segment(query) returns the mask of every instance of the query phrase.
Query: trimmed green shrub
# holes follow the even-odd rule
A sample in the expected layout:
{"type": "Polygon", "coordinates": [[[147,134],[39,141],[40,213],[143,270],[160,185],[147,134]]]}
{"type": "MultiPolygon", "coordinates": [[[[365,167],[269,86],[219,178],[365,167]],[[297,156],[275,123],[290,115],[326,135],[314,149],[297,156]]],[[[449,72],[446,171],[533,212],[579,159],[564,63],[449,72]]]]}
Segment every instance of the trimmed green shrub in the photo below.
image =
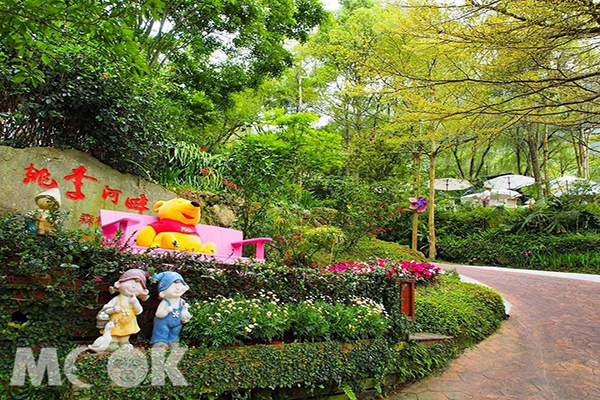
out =
{"type": "Polygon", "coordinates": [[[497,292],[482,286],[469,283],[459,282],[452,278],[440,277],[439,281],[431,285],[418,287],[415,298],[415,306],[416,322],[422,331],[431,332],[453,336],[470,344],[481,341],[495,331],[505,317],[505,308],[501,297],[497,292]]]}
{"type": "MultiPolygon", "coordinates": [[[[396,243],[370,238],[361,238],[354,247],[336,255],[334,261],[345,260],[353,260],[386,259],[390,261],[426,261],[425,257],[421,252],[415,251],[406,246],[402,246],[396,243]]],[[[330,255],[326,252],[318,252],[314,258],[316,262],[326,265],[330,263],[330,255]]]]}
{"type": "Polygon", "coordinates": [[[164,386],[152,386],[150,373],[136,388],[122,388],[114,385],[107,373],[108,356],[84,354],[76,362],[76,374],[80,380],[94,386],[72,392],[69,384],[57,387],[49,387],[45,385],[6,388],[5,395],[17,398],[54,399],[69,398],[96,399],[118,398],[123,399],[172,399],[211,398],[230,393],[235,397],[259,395],[272,396],[272,390],[292,389],[295,395],[302,394],[306,397],[338,393],[340,387],[346,387],[357,393],[362,392],[362,383],[374,378],[375,387],[383,391],[387,375],[393,374],[397,376],[396,383],[409,383],[429,375],[442,367],[462,350],[454,342],[438,343],[426,347],[416,343],[402,343],[392,346],[384,339],[343,344],[339,342],[311,343],[296,343],[272,346],[262,345],[211,350],[191,347],[177,366],[189,385],[174,387],[168,378],[164,386]]]}
{"type": "Polygon", "coordinates": [[[444,260],[463,263],[508,266],[541,270],[568,271],[600,274],[600,234],[591,233],[554,235],[544,234],[514,234],[486,232],[482,234],[459,238],[451,236],[440,237],[438,241],[438,257],[444,260]]]}

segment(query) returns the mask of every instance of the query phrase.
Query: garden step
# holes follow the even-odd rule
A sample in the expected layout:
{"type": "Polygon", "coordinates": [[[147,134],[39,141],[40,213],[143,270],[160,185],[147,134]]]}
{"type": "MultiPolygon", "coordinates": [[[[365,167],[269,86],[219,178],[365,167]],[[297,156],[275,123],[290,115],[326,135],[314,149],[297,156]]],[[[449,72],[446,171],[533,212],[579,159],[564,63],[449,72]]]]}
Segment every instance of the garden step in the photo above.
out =
{"type": "Polygon", "coordinates": [[[414,342],[434,342],[450,340],[455,339],[453,338],[455,337],[436,334],[424,333],[418,333],[409,335],[408,340],[414,342]]]}

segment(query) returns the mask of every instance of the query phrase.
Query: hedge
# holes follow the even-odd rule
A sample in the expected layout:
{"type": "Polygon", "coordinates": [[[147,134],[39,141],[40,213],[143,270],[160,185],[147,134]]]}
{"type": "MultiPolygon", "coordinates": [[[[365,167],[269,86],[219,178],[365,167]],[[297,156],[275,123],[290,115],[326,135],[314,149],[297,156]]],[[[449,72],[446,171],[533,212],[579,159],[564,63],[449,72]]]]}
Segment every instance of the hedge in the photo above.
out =
{"type": "Polygon", "coordinates": [[[568,271],[587,273],[600,273],[600,234],[591,233],[554,235],[544,234],[511,234],[500,232],[487,232],[481,234],[460,238],[452,236],[442,236],[438,238],[438,258],[447,261],[463,263],[507,266],[545,270],[568,271]]]}
{"type": "MultiPolygon", "coordinates": [[[[304,397],[329,391],[336,394],[342,386],[346,391],[361,392],[364,381],[374,379],[376,389],[383,392],[386,377],[395,373],[396,383],[409,383],[429,375],[450,361],[461,349],[453,342],[439,343],[426,347],[416,343],[402,343],[392,346],[383,339],[346,344],[337,342],[313,343],[295,343],[275,346],[259,345],[248,347],[236,347],[211,350],[196,348],[189,348],[178,366],[189,386],[173,387],[171,381],[167,378],[164,386],[152,386],[150,374],[135,388],[122,388],[114,385],[106,372],[108,356],[83,354],[78,358],[76,375],[82,382],[92,384],[92,388],[78,389],[73,387],[63,378],[64,385],[58,387],[38,386],[12,388],[3,394],[16,398],[56,399],[61,398],[104,399],[110,398],[129,399],[174,399],[213,398],[229,392],[238,398],[262,391],[269,393],[274,389],[278,390],[279,398],[285,398],[291,394],[284,389],[292,389],[304,397]]],[[[271,398],[271,394],[265,394],[265,398],[271,398]]]]}
{"type": "Polygon", "coordinates": [[[495,331],[505,317],[505,309],[502,298],[497,292],[483,286],[456,281],[442,276],[437,284],[417,288],[415,299],[415,313],[417,317],[417,321],[419,330],[453,336],[459,340],[469,344],[477,343],[495,331]]]}
{"type": "MultiPolygon", "coordinates": [[[[362,238],[354,247],[336,255],[334,261],[347,260],[366,260],[376,258],[383,258],[392,261],[426,261],[425,256],[420,252],[393,242],[389,242],[372,238],[362,238]]],[[[319,263],[325,264],[330,262],[330,255],[326,252],[320,252],[315,255],[314,259],[319,263]]]]}

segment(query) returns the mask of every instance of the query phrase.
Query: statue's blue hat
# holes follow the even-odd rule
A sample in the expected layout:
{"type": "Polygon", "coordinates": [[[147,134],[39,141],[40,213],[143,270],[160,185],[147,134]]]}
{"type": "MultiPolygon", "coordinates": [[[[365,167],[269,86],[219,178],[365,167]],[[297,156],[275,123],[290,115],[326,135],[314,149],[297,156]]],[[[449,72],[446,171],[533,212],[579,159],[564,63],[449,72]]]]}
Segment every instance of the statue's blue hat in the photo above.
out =
{"type": "Polygon", "coordinates": [[[173,283],[178,280],[187,286],[187,284],[184,279],[179,273],[172,271],[166,271],[158,274],[154,274],[153,277],[157,280],[158,284],[158,289],[159,293],[168,289],[171,285],[173,283]]]}

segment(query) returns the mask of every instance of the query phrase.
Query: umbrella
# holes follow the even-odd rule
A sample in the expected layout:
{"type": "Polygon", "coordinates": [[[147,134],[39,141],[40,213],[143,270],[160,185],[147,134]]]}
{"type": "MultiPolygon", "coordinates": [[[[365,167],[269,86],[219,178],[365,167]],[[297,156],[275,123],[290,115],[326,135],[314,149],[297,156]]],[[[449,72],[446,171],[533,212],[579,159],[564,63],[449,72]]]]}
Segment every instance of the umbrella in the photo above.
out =
{"type": "Polygon", "coordinates": [[[552,189],[561,189],[566,188],[568,191],[570,184],[572,187],[574,183],[580,183],[585,182],[585,179],[571,176],[561,176],[563,177],[556,178],[549,181],[550,184],[552,189]]]}
{"type": "Polygon", "coordinates": [[[492,179],[485,182],[483,185],[492,189],[500,190],[505,189],[515,189],[523,187],[532,185],[535,183],[535,179],[531,177],[520,175],[504,175],[492,179]]]}
{"type": "Polygon", "coordinates": [[[466,189],[472,186],[468,181],[459,179],[449,178],[434,179],[434,188],[437,190],[447,191],[460,190],[466,189]]]}
{"type": "Polygon", "coordinates": [[[549,181],[551,189],[556,196],[560,196],[566,193],[575,194],[595,194],[600,192],[600,188],[596,182],[585,180],[587,179],[570,176],[564,176],[549,181]]]}
{"type": "MultiPolygon", "coordinates": [[[[491,190],[491,195],[490,197],[498,200],[511,199],[516,198],[522,196],[521,194],[515,191],[504,189],[499,190],[491,190]]],[[[463,200],[480,200],[484,193],[482,192],[480,193],[476,193],[460,197],[463,200]]]]}

